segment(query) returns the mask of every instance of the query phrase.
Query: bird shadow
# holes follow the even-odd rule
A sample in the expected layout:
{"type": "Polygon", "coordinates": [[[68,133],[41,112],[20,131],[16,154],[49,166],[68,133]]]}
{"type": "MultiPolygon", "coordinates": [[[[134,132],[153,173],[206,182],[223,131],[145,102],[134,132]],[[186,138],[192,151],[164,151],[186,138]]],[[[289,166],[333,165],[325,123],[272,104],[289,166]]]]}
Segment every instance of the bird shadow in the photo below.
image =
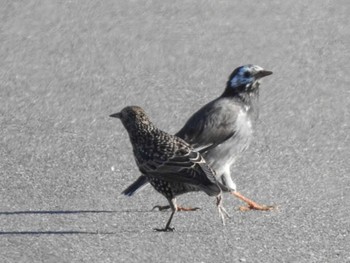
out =
{"type": "Polygon", "coordinates": [[[0,231],[0,236],[5,235],[34,235],[32,236],[39,235],[85,235],[112,235],[117,233],[115,232],[109,232],[89,231],[0,231]]]}
{"type": "Polygon", "coordinates": [[[155,212],[151,210],[133,210],[127,209],[125,210],[41,210],[35,211],[31,210],[25,211],[2,211],[0,212],[0,216],[5,215],[5,216],[10,215],[25,215],[46,214],[52,215],[59,214],[103,214],[132,213],[142,213],[155,212]]]}
{"type": "MultiPolygon", "coordinates": [[[[23,211],[0,211],[0,216],[40,215],[58,215],[81,214],[107,214],[130,213],[160,213],[156,210],[138,210],[124,209],[122,210],[39,210],[35,211],[31,210],[23,211]]],[[[119,234],[122,232],[134,233],[138,233],[141,231],[130,229],[119,230],[115,232],[103,231],[81,231],[71,230],[49,231],[30,230],[26,231],[0,231],[0,236],[26,236],[53,235],[58,235],[56,236],[65,235],[112,235],[119,234]]],[[[158,233],[162,233],[164,232],[159,232],[151,230],[151,232],[158,233]]],[[[182,233],[182,231],[176,231],[176,233],[182,233]]],[[[197,232],[193,230],[189,232],[197,232]]],[[[144,230],[140,232],[144,232],[144,230]]]]}
{"type": "MultiPolygon", "coordinates": [[[[40,210],[32,211],[34,210],[20,211],[0,211],[0,216],[11,216],[32,215],[55,215],[88,214],[107,214],[130,213],[143,213],[154,212],[150,210],[133,210],[127,209],[125,210],[40,210]]],[[[117,232],[93,231],[82,231],[66,230],[61,231],[0,231],[0,236],[21,235],[35,236],[38,235],[110,235],[117,234],[117,232]]]]}

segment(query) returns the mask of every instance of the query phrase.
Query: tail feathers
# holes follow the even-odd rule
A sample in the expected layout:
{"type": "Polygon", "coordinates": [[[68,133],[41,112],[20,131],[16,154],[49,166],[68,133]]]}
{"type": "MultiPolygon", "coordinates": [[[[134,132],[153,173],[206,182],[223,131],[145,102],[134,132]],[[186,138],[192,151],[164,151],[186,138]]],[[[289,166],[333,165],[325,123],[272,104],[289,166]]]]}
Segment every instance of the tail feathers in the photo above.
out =
{"type": "Polygon", "coordinates": [[[148,180],[145,176],[141,175],[138,179],[124,190],[121,194],[126,195],[124,196],[129,196],[129,197],[133,195],[143,189],[148,184],[148,180]]]}

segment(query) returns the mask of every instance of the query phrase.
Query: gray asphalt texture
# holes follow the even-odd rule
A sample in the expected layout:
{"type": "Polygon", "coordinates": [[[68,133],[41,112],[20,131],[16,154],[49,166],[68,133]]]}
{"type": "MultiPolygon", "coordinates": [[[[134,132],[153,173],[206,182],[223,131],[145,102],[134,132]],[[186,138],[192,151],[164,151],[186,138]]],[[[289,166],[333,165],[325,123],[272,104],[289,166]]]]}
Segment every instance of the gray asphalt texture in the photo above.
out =
{"type": "Polygon", "coordinates": [[[190,1],[0,1],[0,125],[0,262],[350,262],[350,73],[350,52],[349,1],[190,1]],[[133,160],[129,139],[120,122],[107,116],[128,105],[138,105],[144,108],[157,126],[171,133],[176,132],[193,112],[222,93],[228,76],[235,67],[248,63],[257,64],[275,73],[262,81],[260,96],[260,118],[257,124],[254,142],[232,169],[239,191],[260,203],[277,206],[278,210],[270,212],[241,212],[237,209],[243,203],[228,195],[224,196],[224,205],[232,215],[226,226],[222,226],[215,205],[215,200],[202,193],[193,193],[179,197],[178,204],[201,207],[201,211],[177,213],[173,221],[175,233],[156,233],[151,229],[164,226],[170,213],[150,211],[155,204],[166,204],[166,199],[149,187],[133,198],[122,197],[119,193],[140,175],[133,160]]]}

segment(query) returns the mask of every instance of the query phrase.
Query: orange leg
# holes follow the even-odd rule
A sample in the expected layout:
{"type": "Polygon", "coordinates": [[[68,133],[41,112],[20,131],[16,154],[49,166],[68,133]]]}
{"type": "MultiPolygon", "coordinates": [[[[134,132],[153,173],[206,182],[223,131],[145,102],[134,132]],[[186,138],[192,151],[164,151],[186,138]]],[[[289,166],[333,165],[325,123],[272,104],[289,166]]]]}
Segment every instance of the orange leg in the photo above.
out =
{"type": "Polygon", "coordinates": [[[254,210],[267,211],[273,210],[276,207],[272,206],[260,205],[251,200],[244,196],[240,193],[236,191],[235,192],[231,192],[231,194],[237,197],[243,201],[247,203],[247,206],[241,206],[239,209],[242,211],[254,210]]]}
{"type": "MultiPolygon", "coordinates": [[[[179,206],[176,206],[176,211],[195,211],[200,209],[199,207],[191,208],[192,207],[188,208],[183,207],[179,206]]],[[[153,210],[157,208],[160,211],[166,210],[170,209],[170,206],[162,206],[159,205],[155,206],[151,209],[153,210]]]]}
{"type": "Polygon", "coordinates": [[[193,211],[200,210],[200,208],[198,207],[190,208],[192,207],[187,208],[179,206],[177,206],[177,211],[193,211]]]}

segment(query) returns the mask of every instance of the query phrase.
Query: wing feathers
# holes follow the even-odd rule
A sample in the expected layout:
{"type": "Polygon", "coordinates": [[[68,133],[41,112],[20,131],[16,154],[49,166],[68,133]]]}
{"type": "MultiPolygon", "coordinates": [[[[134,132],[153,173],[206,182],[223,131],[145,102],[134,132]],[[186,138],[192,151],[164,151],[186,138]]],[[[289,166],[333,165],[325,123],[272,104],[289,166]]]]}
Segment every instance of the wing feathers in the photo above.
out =
{"type": "Polygon", "coordinates": [[[231,103],[228,103],[222,99],[218,99],[206,105],[192,115],[181,130],[175,135],[183,139],[200,152],[203,153],[211,149],[224,142],[236,134],[236,121],[239,110],[239,106],[231,103]]]}
{"type": "Polygon", "coordinates": [[[185,183],[195,185],[199,187],[209,195],[217,195],[221,190],[215,178],[215,174],[214,173],[205,162],[202,156],[197,152],[193,151],[189,151],[186,155],[176,155],[171,157],[166,161],[154,159],[150,160],[144,162],[139,164],[140,171],[149,176],[155,177],[167,181],[177,183],[185,183]]]}

